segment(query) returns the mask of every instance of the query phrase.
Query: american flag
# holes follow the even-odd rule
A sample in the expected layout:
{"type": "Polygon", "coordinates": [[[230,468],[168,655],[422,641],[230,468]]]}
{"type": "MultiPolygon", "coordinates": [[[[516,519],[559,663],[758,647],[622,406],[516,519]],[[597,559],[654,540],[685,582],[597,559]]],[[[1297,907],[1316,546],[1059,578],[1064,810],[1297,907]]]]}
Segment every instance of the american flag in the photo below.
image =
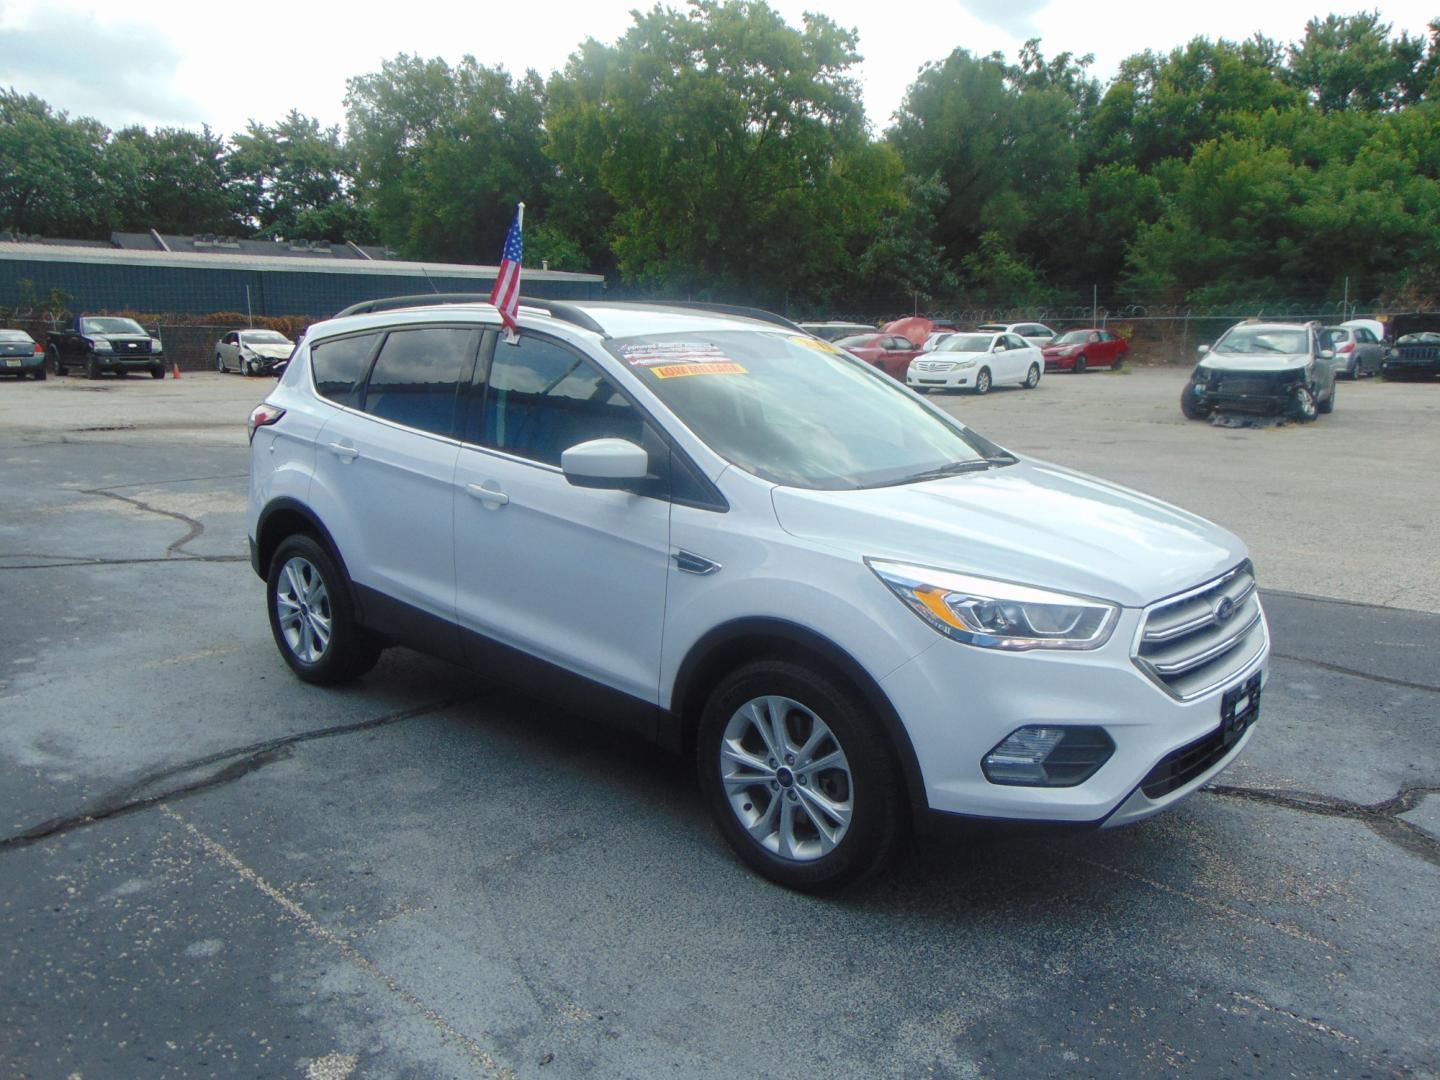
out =
{"type": "Polygon", "coordinates": [[[518,329],[516,319],[519,303],[523,248],[522,235],[524,202],[518,204],[516,214],[509,228],[504,245],[501,262],[490,300],[498,310],[505,325],[512,334],[518,329]]]}

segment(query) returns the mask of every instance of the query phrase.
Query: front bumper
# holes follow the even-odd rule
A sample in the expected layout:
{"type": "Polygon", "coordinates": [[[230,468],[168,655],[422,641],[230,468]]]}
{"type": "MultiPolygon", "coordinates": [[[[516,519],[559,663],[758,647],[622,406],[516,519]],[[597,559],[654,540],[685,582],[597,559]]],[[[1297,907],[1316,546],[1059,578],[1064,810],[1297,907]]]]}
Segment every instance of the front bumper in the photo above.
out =
{"type": "Polygon", "coordinates": [[[907,372],[905,382],[911,388],[943,388],[955,389],[973,386],[978,365],[960,369],[953,369],[946,371],[935,371],[917,370],[914,363],[907,372]]]}
{"type": "Polygon", "coordinates": [[[1291,407],[1296,389],[1306,383],[1305,373],[1301,369],[1292,371],[1251,373],[1216,373],[1206,382],[1193,383],[1199,401],[1215,409],[1266,414],[1286,411],[1291,407]]]}
{"type": "Polygon", "coordinates": [[[102,371],[147,371],[164,366],[164,354],[122,355],[94,353],[96,366],[102,371]]]}
{"type": "Polygon", "coordinates": [[[1381,365],[1381,374],[1387,377],[1398,379],[1430,377],[1440,375],[1440,356],[1413,359],[1405,358],[1386,358],[1381,365]]]}
{"type": "Polygon", "coordinates": [[[943,639],[886,677],[881,684],[909,733],[923,777],[927,804],[936,814],[983,820],[1107,827],[1144,819],[1185,798],[1230,764],[1251,737],[1249,728],[1232,743],[1205,749],[1202,742],[1221,731],[1224,694],[1256,678],[1261,686],[1266,678],[1269,650],[1268,627],[1263,648],[1215,689],[1190,700],[1177,700],[1153,681],[1133,662],[1130,651],[1144,616],[1138,609],[1125,609],[1108,644],[1092,652],[1033,652],[1012,654],[975,648],[943,639]],[[1017,728],[1028,725],[1101,727],[1115,743],[1115,753],[1085,782],[1071,787],[1000,786],[985,779],[981,759],[1017,728]],[[1183,758],[1187,768],[1170,784],[1155,782],[1157,774],[1183,758]]]}

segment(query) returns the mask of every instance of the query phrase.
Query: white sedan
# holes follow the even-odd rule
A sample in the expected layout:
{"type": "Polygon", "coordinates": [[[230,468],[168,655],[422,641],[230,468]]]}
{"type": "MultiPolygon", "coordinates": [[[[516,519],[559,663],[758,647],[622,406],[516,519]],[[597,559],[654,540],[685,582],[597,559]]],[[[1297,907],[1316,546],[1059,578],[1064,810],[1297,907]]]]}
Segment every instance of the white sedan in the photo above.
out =
{"type": "Polygon", "coordinates": [[[222,373],[232,370],[240,371],[247,375],[257,375],[271,373],[278,364],[288,359],[294,348],[294,343],[277,331],[262,329],[246,329],[228,333],[216,344],[215,358],[217,371],[222,373]]]}
{"type": "Polygon", "coordinates": [[[995,385],[1014,385],[1032,389],[1038,385],[1044,370],[1044,360],[1040,349],[1014,333],[985,333],[961,332],[950,335],[931,352],[913,360],[907,369],[906,384],[922,394],[932,389],[969,389],[978,394],[985,394],[995,385]]]}

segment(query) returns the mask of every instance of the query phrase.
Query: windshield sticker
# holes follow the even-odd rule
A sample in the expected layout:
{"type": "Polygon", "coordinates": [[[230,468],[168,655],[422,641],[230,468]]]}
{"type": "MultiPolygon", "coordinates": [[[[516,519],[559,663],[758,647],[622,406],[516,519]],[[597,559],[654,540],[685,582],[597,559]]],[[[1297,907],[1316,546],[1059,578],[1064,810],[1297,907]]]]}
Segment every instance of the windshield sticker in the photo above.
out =
{"type": "Polygon", "coordinates": [[[717,345],[709,343],[694,343],[673,342],[669,343],[648,343],[623,346],[620,353],[630,365],[647,367],[659,364],[700,364],[728,360],[717,345]]]}
{"type": "Polygon", "coordinates": [[[789,340],[794,343],[820,351],[839,355],[843,350],[832,343],[818,338],[810,337],[792,336],[789,340]]]}
{"type": "Polygon", "coordinates": [[[674,364],[649,368],[657,378],[666,379],[700,375],[728,375],[747,374],[747,369],[734,361],[723,360],[698,363],[674,364]]]}

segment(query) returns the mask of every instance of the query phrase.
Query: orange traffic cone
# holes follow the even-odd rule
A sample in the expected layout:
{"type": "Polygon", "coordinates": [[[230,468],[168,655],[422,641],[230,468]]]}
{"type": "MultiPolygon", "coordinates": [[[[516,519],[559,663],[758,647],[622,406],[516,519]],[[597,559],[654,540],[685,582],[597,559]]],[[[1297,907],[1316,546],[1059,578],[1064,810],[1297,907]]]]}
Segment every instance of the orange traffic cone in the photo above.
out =
{"type": "Polygon", "coordinates": [[[175,379],[179,379],[181,375],[179,366],[178,361],[172,361],[172,377],[175,379]]]}

